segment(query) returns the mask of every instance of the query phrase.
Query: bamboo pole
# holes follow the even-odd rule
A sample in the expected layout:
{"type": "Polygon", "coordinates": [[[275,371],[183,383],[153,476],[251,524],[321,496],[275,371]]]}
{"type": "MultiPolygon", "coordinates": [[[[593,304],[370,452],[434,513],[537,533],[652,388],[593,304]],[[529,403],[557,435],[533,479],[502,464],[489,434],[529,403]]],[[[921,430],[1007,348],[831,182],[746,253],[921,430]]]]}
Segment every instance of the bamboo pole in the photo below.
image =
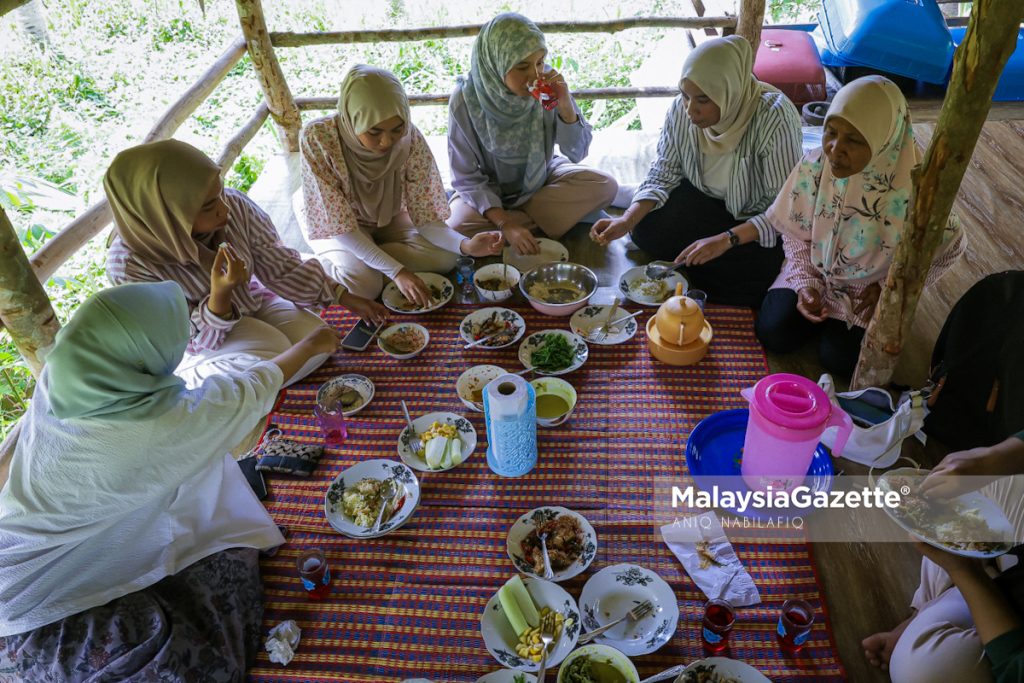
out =
{"type": "Polygon", "coordinates": [[[941,112],[923,162],[914,171],[914,193],[911,218],[896,248],[877,308],[865,335],[857,368],[851,383],[853,388],[888,385],[904,343],[909,337],[917,305],[934,255],[941,241],[956,195],[989,111],[997,82],[1006,63],[1016,46],[1019,26],[1024,18],[1024,4],[1017,0],[976,0],[964,40],[955,53],[952,76],[941,112]]]}
{"type": "Polygon", "coordinates": [[[736,34],[748,40],[752,47],[755,61],[760,42],[760,38],[764,20],[766,1],[762,0],[741,0],[736,30],[736,34]]]}
{"type": "Polygon", "coordinates": [[[229,141],[222,151],[217,161],[221,169],[222,178],[228,172],[245,147],[257,133],[269,115],[269,110],[265,103],[260,103],[252,117],[229,141]]]}
{"type": "Polygon", "coordinates": [[[276,56],[266,25],[261,0],[236,0],[236,5],[242,30],[248,46],[248,50],[271,115],[278,125],[282,144],[287,152],[298,152],[298,140],[301,127],[301,117],[276,56]]]}
{"type": "Polygon", "coordinates": [[[42,352],[51,345],[60,326],[59,322],[42,285],[34,273],[16,233],[5,212],[0,207],[0,263],[4,264],[0,271],[0,320],[9,332],[14,343],[34,374],[38,376],[43,366],[42,352]]]}
{"type": "MultiPolygon", "coordinates": [[[[446,38],[473,37],[478,34],[483,24],[474,24],[445,27],[430,27],[376,31],[310,32],[270,32],[270,40],[273,46],[289,48],[316,45],[416,41],[446,38]]],[[[611,21],[571,22],[546,22],[536,24],[544,33],[610,33],[639,28],[735,28],[738,24],[735,16],[711,16],[707,17],[634,17],[611,21]]]]}

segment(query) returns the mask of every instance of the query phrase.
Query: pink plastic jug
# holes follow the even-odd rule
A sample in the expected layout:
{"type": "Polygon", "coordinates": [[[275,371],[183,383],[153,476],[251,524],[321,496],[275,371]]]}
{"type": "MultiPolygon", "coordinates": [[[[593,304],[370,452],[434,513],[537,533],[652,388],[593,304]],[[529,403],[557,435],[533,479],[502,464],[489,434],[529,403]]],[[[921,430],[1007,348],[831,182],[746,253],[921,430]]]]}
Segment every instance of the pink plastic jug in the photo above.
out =
{"type": "Polygon", "coordinates": [[[826,394],[815,382],[798,375],[779,373],[764,377],[752,388],[740,391],[750,404],[749,415],[744,444],[741,472],[748,487],[752,490],[763,490],[770,486],[775,490],[791,490],[801,483],[806,476],[822,433],[828,428],[835,426],[839,428],[833,453],[841,454],[853,427],[850,416],[831,402],[826,394]]]}

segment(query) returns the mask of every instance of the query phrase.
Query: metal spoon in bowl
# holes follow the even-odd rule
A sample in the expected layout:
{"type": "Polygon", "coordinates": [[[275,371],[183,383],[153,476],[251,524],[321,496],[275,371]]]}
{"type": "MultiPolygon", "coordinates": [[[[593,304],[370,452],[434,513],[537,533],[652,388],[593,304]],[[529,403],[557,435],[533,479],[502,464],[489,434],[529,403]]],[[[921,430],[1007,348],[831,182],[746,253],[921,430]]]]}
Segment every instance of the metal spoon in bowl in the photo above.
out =
{"type": "Polygon", "coordinates": [[[645,266],[644,273],[647,278],[654,280],[661,279],[668,276],[672,272],[678,272],[686,266],[683,263],[675,264],[665,261],[653,261],[645,266]]]}

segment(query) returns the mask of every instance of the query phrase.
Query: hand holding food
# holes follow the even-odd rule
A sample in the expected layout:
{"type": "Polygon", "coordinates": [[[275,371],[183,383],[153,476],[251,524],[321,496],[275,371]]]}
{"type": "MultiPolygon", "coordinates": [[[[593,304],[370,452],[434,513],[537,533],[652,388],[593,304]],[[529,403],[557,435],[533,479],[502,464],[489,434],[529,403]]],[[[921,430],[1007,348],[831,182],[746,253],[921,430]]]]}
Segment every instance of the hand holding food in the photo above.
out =
{"type": "Polygon", "coordinates": [[[387,321],[388,315],[388,309],[379,303],[351,293],[347,292],[338,298],[338,303],[350,311],[358,315],[363,319],[377,325],[382,325],[387,321]]]}
{"type": "Polygon", "coordinates": [[[504,236],[501,231],[494,230],[478,233],[471,238],[464,239],[461,248],[464,254],[475,257],[482,257],[496,255],[500,253],[504,244],[504,236]]]}
{"type": "Polygon", "coordinates": [[[624,217],[616,218],[604,218],[597,221],[593,224],[589,233],[591,240],[600,245],[605,246],[629,233],[634,226],[631,220],[624,217]]]}
{"type": "Polygon", "coordinates": [[[540,253],[540,245],[533,236],[528,228],[522,225],[510,221],[503,224],[501,231],[504,237],[519,255],[535,255],[540,253]]]}
{"type": "Polygon", "coordinates": [[[404,268],[395,276],[394,281],[399,290],[408,302],[414,305],[409,309],[418,308],[428,308],[432,299],[432,293],[430,289],[423,280],[414,273],[404,268]]]}
{"type": "Polygon", "coordinates": [[[697,240],[690,244],[674,260],[675,264],[684,263],[688,266],[701,265],[712,261],[728,251],[731,245],[727,233],[722,234],[697,240]]]}

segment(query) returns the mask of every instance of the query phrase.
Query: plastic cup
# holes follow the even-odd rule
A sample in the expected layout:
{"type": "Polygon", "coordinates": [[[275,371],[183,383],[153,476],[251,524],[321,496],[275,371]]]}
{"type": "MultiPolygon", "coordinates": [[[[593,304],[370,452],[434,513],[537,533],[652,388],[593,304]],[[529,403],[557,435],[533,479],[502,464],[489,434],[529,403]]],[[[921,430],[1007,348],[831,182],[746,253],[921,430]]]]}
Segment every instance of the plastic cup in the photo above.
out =
{"type": "Polygon", "coordinates": [[[730,634],[735,622],[735,610],[729,601],[716,599],[708,601],[705,605],[705,610],[703,619],[702,636],[704,648],[709,654],[719,654],[727,649],[730,634]]]}
{"type": "Polygon", "coordinates": [[[303,552],[297,557],[296,565],[303,587],[310,599],[317,600],[323,600],[331,591],[331,578],[329,565],[322,550],[315,548],[303,552]]]}
{"type": "Polygon", "coordinates": [[[707,293],[702,290],[696,289],[688,289],[685,294],[688,298],[692,299],[700,308],[703,313],[707,299],[707,293]]]}
{"type": "Polygon", "coordinates": [[[325,444],[329,446],[339,446],[343,444],[347,438],[347,422],[342,410],[328,410],[319,405],[314,410],[325,444]]]}
{"type": "Polygon", "coordinates": [[[779,619],[777,626],[777,636],[782,650],[789,654],[794,654],[800,651],[809,638],[814,619],[814,608],[804,600],[791,599],[786,601],[780,610],[779,619]]]}

